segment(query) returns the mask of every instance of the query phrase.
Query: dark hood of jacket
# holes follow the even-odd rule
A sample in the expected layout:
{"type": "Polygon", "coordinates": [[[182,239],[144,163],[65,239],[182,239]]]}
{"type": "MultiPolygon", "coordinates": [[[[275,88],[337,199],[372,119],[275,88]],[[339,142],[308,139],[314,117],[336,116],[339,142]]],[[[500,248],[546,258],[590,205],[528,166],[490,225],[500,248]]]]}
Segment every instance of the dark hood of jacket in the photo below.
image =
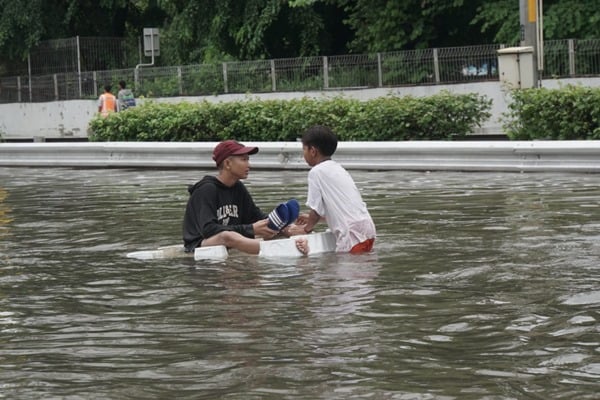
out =
{"type": "Polygon", "coordinates": [[[213,183],[219,187],[224,188],[229,188],[225,185],[219,180],[214,176],[204,176],[201,180],[192,185],[188,185],[188,191],[191,195],[195,190],[208,183],[213,183]]]}

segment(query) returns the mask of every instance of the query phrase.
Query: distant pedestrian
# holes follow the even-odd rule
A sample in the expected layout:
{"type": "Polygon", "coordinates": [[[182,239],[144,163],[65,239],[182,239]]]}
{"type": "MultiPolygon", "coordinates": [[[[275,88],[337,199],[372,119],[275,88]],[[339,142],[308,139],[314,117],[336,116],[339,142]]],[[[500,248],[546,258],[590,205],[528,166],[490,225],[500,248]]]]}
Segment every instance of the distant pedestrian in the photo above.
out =
{"type": "Polygon", "coordinates": [[[117,103],[118,107],[118,111],[123,111],[129,108],[136,106],[136,102],[135,97],[133,93],[130,89],[126,88],[126,82],[122,79],[119,83],[119,90],[117,95],[118,101],[117,103]]]}
{"type": "Polygon", "coordinates": [[[115,96],[111,92],[112,87],[108,84],[104,86],[104,93],[99,97],[98,104],[98,112],[101,113],[102,117],[106,117],[117,110],[117,104],[116,106],[117,101],[115,96]]]}

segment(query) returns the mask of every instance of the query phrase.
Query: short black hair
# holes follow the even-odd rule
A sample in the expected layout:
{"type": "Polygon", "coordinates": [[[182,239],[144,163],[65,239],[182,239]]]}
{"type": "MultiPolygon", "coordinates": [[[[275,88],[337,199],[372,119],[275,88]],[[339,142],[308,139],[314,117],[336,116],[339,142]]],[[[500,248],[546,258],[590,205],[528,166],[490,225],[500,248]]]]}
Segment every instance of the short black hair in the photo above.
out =
{"type": "Polygon", "coordinates": [[[106,92],[110,92],[112,88],[112,87],[110,84],[106,84],[104,87],[104,89],[106,92]]]}
{"type": "Polygon", "coordinates": [[[126,87],[126,82],[124,80],[120,80],[119,83],[119,84],[121,87],[121,88],[125,89],[126,87]]]}
{"type": "Polygon", "coordinates": [[[320,125],[314,125],[305,131],[305,132],[302,136],[302,144],[306,146],[311,146],[316,148],[324,156],[328,157],[334,154],[337,148],[338,139],[334,132],[328,127],[320,125]]]}

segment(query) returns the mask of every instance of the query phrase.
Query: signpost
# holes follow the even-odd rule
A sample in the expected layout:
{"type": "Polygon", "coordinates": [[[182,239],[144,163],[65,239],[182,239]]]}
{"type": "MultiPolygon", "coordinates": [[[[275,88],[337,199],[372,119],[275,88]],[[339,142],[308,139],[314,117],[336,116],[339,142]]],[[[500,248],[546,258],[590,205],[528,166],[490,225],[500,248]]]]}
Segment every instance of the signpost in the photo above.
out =
{"type": "Polygon", "coordinates": [[[144,53],[145,56],[151,56],[151,63],[141,63],[136,65],[135,70],[135,85],[137,91],[139,82],[139,68],[146,66],[154,66],[155,61],[155,57],[160,55],[159,28],[144,28],[143,31],[144,53]]]}

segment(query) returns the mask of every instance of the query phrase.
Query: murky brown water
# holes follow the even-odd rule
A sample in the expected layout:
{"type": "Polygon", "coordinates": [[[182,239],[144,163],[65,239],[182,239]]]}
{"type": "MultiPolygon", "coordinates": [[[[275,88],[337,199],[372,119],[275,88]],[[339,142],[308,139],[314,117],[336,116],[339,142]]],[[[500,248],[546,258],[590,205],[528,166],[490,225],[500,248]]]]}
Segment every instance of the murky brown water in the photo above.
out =
{"type": "MultiPolygon", "coordinates": [[[[600,175],[570,174],[430,173],[352,171],[378,227],[376,253],[357,257],[333,254],[284,263],[236,254],[223,263],[196,263],[188,259],[140,261],[125,258],[126,252],[179,243],[181,218],[187,197],[185,186],[204,173],[193,171],[34,169],[0,169],[0,398],[20,399],[53,398],[84,399],[214,399],[597,399],[600,385],[600,175]]],[[[256,200],[266,210],[292,196],[304,202],[306,171],[253,171],[247,183],[256,200]]]]}

